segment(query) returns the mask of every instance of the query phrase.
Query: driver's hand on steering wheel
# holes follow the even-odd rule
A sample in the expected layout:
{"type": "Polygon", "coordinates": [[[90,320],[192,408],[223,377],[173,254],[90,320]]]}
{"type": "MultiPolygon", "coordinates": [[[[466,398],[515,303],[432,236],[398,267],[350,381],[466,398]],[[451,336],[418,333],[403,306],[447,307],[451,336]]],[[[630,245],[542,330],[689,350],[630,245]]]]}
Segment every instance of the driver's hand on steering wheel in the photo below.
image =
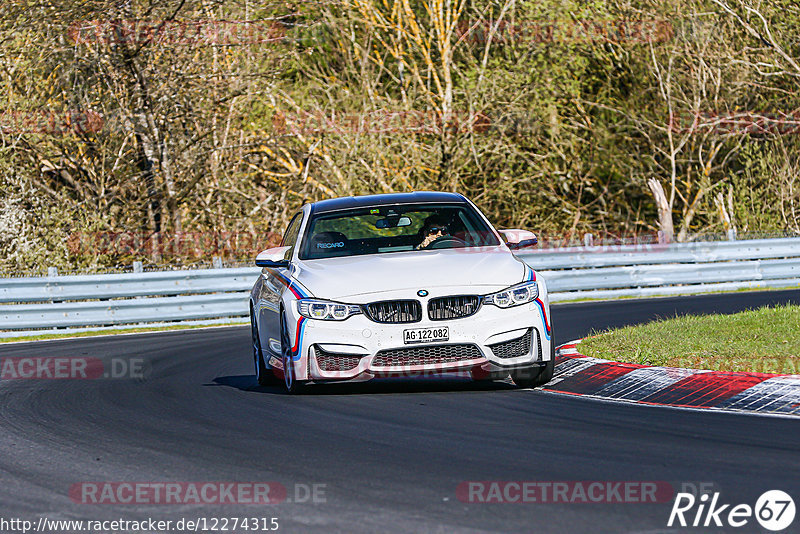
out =
{"type": "Polygon", "coordinates": [[[443,229],[439,227],[434,227],[429,230],[423,242],[419,244],[416,248],[418,250],[426,248],[434,241],[439,238],[443,236],[443,229]]]}

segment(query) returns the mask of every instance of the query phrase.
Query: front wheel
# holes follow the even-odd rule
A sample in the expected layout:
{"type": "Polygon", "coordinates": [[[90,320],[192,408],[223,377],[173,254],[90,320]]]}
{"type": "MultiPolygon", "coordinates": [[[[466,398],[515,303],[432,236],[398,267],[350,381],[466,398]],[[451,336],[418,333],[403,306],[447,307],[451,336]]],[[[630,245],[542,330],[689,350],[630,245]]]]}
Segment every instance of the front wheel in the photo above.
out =
{"type": "Polygon", "coordinates": [[[282,312],[280,321],[281,333],[281,347],[284,381],[284,385],[288,394],[295,394],[299,393],[303,390],[305,382],[297,380],[295,372],[294,359],[289,334],[287,322],[282,312]]]}
{"type": "Polygon", "coordinates": [[[511,377],[516,385],[522,388],[530,388],[543,386],[549,382],[553,378],[555,362],[555,340],[552,334],[551,328],[550,359],[544,366],[531,367],[518,370],[511,373],[511,377]]]}
{"type": "Polygon", "coordinates": [[[543,366],[530,367],[511,372],[511,376],[514,382],[518,387],[525,388],[530,388],[542,386],[549,382],[553,378],[555,360],[552,358],[543,366]]]}
{"type": "Polygon", "coordinates": [[[268,370],[264,362],[263,353],[261,346],[259,333],[254,314],[251,307],[251,330],[254,366],[255,371],[258,384],[262,386],[274,385],[276,380],[271,370],[268,370]]]}

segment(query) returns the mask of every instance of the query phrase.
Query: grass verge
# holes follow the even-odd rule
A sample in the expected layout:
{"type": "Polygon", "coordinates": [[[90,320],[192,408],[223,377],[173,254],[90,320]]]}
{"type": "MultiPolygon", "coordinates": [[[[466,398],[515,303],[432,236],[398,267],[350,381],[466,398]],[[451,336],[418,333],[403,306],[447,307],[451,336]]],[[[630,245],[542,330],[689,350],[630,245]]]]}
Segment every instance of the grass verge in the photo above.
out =
{"type": "Polygon", "coordinates": [[[782,305],[756,309],[729,315],[682,316],[660,320],[645,324],[596,333],[582,341],[578,347],[579,352],[587,356],[637,364],[728,371],[794,374],[800,374],[800,305],[782,305]]]}

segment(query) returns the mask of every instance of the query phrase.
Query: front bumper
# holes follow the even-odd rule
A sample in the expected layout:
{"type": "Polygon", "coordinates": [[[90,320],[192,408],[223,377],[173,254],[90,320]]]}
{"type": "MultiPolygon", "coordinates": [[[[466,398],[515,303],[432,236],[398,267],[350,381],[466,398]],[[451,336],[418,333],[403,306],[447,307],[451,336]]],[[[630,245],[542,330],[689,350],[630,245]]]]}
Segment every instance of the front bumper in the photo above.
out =
{"type": "Polygon", "coordinates": [[[304,319],[291,309],[291,325],[297,324],[294,334],[295,354],[294,361],[296,377],[300,380],[320,381],[360,381],[383,376],[418,376],[422,374],[459,372],[476,376],[489,376],[519,368],[544,365],[552,356],[548,306],[543,302],[538,301],[506,310],[487,305],[470,317],[441,321],[422,320],[414,323],[398,324],[386,324],[373,322],[364,315],[353,316],[344,321],[325,321],[304,319]],[[405,344],[403,334],[406,329],[435,328],[442,326],[449,327],[449,341],[436,343],[405,344]]]}

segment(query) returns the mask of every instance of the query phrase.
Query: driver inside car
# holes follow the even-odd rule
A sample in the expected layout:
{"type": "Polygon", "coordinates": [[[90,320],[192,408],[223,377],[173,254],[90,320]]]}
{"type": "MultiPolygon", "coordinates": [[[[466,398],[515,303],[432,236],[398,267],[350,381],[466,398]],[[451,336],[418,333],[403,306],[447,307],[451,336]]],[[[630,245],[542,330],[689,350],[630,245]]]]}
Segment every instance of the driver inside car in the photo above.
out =
{"type": "Polygon", "coordinates": [[[426,219],[423,226],[423,230],[421,234],[424,238],[422,242],[416,247],[416,250],[424,249],[437,239],[449,235],[449,228],[443,219],[437,216],[431,216],[426,219]]]}

